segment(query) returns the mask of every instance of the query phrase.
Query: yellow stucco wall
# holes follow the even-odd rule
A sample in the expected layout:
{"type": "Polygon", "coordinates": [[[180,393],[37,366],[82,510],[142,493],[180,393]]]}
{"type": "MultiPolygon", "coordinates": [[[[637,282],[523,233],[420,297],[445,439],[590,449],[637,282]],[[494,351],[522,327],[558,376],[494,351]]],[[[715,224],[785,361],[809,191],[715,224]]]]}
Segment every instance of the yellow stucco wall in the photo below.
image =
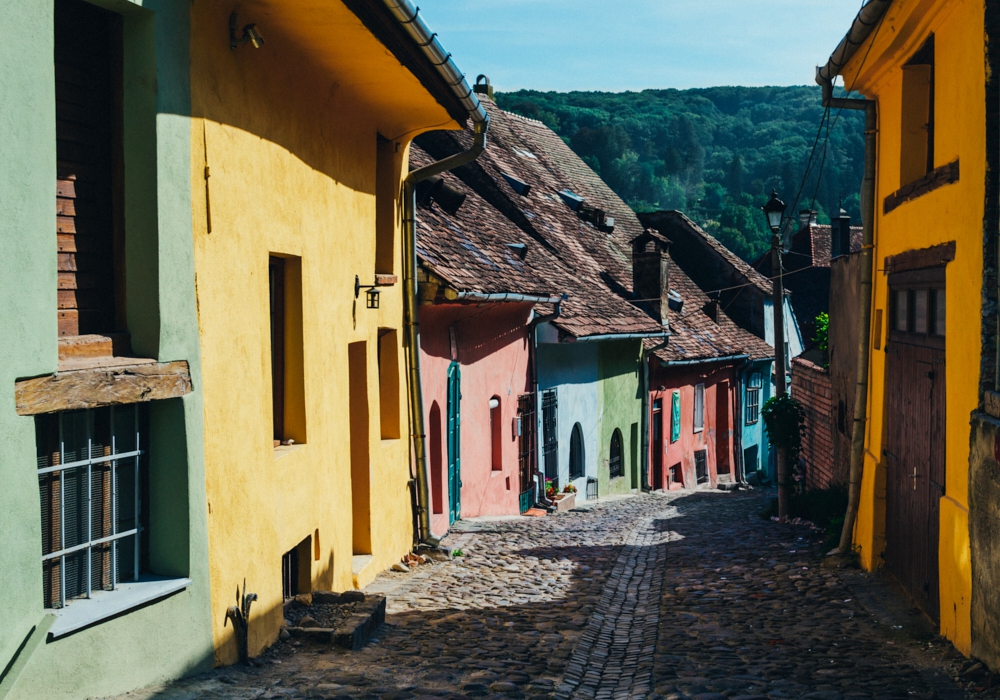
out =
{"type": "MultiPolygon", "coordinates": [[[[340,3],[291,2],[275,8],[259,2],[241,13],[241,22],[257,22],[267,42],[262,49],[229,49],[227,32],[230,4],[209,0],[192,4],[192,183],[196,284],[202,355],[212,610],[217,663],[233,663],[237,654],[231,626],[223,628],[225,613],[242,581],[259,596],[250,621],[250,653],[255,654],[277,637],[282,620],[281,556],[318,531],[319,557],[310,556],[312,588],[342,590],[365,584],[411,548],[412,536],[405,395],[395,401],[402,437],[383,440],[380,428],[378,345],[379,328],[402,330],[402,283],[381,289],[380,309],[365,309],[365,295],[354,301],[354,279],[371,285],[375,270],[376,133],[412,135],[432,125],[453,125],[445,112],[340,3]],[[301,258],[302,366],[305,443],[275,451],[272,441],[268,260],[274,254],[301,258]],[[372,562],[357,576],[352,575],[352,493],[348,364],[348,345],[366,342],[372,562]],[[325,21],[329,32],[326,44],[309,39],[325,21]],[[353,56],[337,54],[346,45],[356,50],[353,56]],[[210,167],[207,194],[203,167],[210,167]]],[[[409,142],[397,139],[395,174],[402,176],[409,142]]],[[[403,352],[399,347],[397,391],[405,390],[403,352]]],[[[397,220],[394,271],[400,274],[399,229],[397,220]]]]}
{"type": "MultiPolygon", "coordinates": [[[[897,0],[890,8],[866,60],[867,45],[861,48],[843,72],[848,86],[858,76],[856,86],[867,97],[878,101],[879,115],[877,183],[874,260],[880,271],[886,256],[956,240],[956,259],[946,267],[947,310],[946,355],[946,492],[941,500],[939,553],[941,632],[967,655],[971,649],[970,625],[971,571],[968,514],[969,415],[977,407],[980,360],[980,322],[985,169],[985,74],[983,50],[984,16],[983,0],[897,0]],[[935,102],[934,167],[960,159],[960,182],[934,190],[883,215],[882,200],[900,187],[900,123],[903,64],[933,32],[935,38],[935,102]]],[[[854,536],[865,568],[872,569],[881,565],[885,527],[885,468],[881,456],[884,420],[885,352],[874,349],[871,355],[868,428],[861,505],[854,536]]],[[[886,275],[875,271],[872,308],[883,311],[882,348],[887,334],[888,292],[886,275]]]]}

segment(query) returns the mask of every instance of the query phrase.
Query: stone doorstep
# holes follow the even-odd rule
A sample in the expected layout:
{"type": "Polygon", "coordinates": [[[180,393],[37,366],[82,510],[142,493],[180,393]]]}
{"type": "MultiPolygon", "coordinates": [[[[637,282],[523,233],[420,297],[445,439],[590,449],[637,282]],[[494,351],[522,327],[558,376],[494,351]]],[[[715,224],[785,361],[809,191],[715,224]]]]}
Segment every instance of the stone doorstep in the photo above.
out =
{"type": "Polygon", "coordinates": [[[368,595],[363,602],[359,602],[355,613],[335,628],[312,628],[292,627],[286,628],[291,636],[326,644],[332,644],[352,651],[362,648],[385,622],[386,610],[386,596],[368,595]]]}

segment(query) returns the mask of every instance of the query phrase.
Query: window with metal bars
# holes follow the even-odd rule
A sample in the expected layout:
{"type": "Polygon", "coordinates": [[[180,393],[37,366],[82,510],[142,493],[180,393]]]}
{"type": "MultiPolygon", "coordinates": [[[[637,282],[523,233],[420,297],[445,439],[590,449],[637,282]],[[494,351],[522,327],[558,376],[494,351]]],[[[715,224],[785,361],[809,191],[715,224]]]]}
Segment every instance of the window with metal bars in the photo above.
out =
{"type": "Polygon", "coordinates": [[[137,580],[145,567],[145,468],[145,438],[141,429],[142,417],[137,404],[43,415],[36,418],[37,469],[41,510],[43,591],[45,608],[63,608],[74,598],[89,598],[92,591],[115,590],[119,583],[137,580]]]}
{"type": "Polygon", "coordinates": [[[609,478],[615,478],[623,476],[623,441],[621,431],[616,428],[613,432],[610,445],[609,466],[609,478]]]}
{"type": "Polygon", "coordinates": [[[558,475],[558,453],[557,410],[558,406],[557,399],[557,393],[555,388],[542,392],[542,408],[543,452],[545,477],[549,479],[556,479],[558,475]]]}
{"type": "Polygon", "coordinates": [[[762,383],[761,373],[755,372],[749,376],[746,389],[745,410],[745,421],[747,425],[755,424],[759,421],[760,394],[762,383]]]}
{"type": "Polygon", "coordinates": [[[701,432],[704,428],[705,384],[698,384],[695,386],[694,399],[694,405],[693,432],[701,432]]]}

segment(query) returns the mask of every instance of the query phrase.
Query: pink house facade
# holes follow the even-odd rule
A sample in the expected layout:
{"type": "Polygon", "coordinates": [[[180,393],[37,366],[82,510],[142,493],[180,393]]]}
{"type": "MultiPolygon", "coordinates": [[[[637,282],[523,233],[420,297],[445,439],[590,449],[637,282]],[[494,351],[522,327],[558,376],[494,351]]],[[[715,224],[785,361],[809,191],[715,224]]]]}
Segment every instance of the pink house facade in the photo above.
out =
{"type": "Polygon", "coordinates": [[[453,519],[490,515],[518,514],[520,489],[518,415],[518,397],[531,391],[529,320],[533,303],[512,303],[432,304],[421,308],[421,364],[431,490],[432,530],[437,537],[446,533],[453,519]],[[454,406],[455,392],[449,392],[449,384],[457,384],[460,407],[454,406]],[[458,462],[454,457],[456,427],[457,431],[458,462]],[[456,482],[460,485],[458,493],[454,493],[456,482]]]}

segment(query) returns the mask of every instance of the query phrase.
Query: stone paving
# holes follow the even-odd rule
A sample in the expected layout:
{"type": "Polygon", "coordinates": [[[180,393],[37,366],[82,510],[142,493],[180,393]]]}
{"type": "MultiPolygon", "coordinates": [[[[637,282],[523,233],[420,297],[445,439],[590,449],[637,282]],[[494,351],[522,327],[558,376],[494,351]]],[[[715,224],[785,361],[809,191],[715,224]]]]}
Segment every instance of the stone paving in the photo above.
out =
{"type": "Polygon", "coordinates": [[[770,495],[757,493],[674,492],[606,502],[554,516],[459,523],[445,544],[462,550],[465,556],[420,567],[410,574],[386,573],[370,588],[389,596],[388,623],[364,650],[349,652],[295,640],[275,644],[249,668],[231,667],[183,681],[122,696],[131,700],[270,698],[358,698],[362,700],[463,699],[499,700],[503,698],[541,700],[647,698],[651,700],[917,698],[989,697],[965,694],[953,681],[962,659],[941,639],[915,637],[884,610],[868,610],[861,599],[872,605],[871,577],[851,570],[821,569],[822,542],[810,528],[763,521],[759,514],[770,495]]]}

